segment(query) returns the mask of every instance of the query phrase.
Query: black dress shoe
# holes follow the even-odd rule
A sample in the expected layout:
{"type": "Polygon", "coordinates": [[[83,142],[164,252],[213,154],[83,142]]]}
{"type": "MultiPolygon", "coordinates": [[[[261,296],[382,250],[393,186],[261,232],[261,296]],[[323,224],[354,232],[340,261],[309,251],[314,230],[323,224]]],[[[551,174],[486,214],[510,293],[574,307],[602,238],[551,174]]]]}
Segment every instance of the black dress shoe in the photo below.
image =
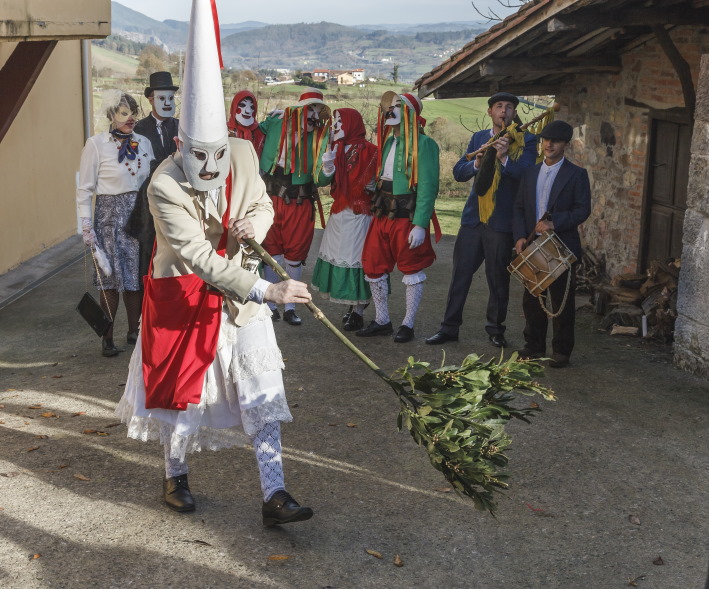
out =
{"type": "Polygon", "coordinates": [[[569,356],[561,354],[553,353],[551,358],[549,361],[549,366],[553,368],[563,368],[569,365],[569,356]]]}
{"type": "Polygon", "coordinates": [[[394,343],[405,343],[411,341],[414,337],[414,329],[409,327],[405,325],[401,325],[396,334],[394,338],[394,343]]]}
{"type": "Polygon", "coordinates": [[[296,311],[291,309],[285,311],[283,317],[285,321],[289,324],[293,326],[300,326],[302,322],[301,318],[294,312],[296,311]]]}
{"type": "Polygon", "coordinates": [[[278,321],[282,318],[281,317],[280,313],[277,308],[272,310],[271,311],[272,315],[271,317],[272,321],[278,321]]]}
{"type": "Polygon", "coordinates": [[[189,512],[194,511],[196,507],[194,499],[189,488],[187,474],[183,474],[175,477],[164,479],[163,484],[164,500],[167,506],[172,509],[179,512],[189,512]]]}
{"type": "Polygon", "coordinates": [[[350,305],[347,312],[344,313],[342,317],[342,323],[345,324],[348,322],[349,318],[353,312],[354,306],[350,305]]]}
{"type": "Polygon", "coordinates": [[[437,333],[430,337],[425,340],[426,344],[432,345],[436,345],[443,344],[450,341],[458,341],[458,335],[454,335],[448,334],[442,331],[438,331],[437,333]]]}
{"type": "Polygon", "coordinates": [[[120,351],[115,345],[112,339],[106,338],[102,338],[102,356],[107,357],[112,357],[118,355],[120,351]]]}
{"type": "Polygon", "coordinates": [[[489,340],[492,345],[496,347],[505,348],[509,346],[503,334],[495,334],[493,335],[489,335],[489,340]]]}
{"type": "Polygon", "coordinates": [[[301,507],[298,503],[289,493],[284,490],[278,490],[271,498],[268,502],[264,502],[262,508],[263,525],[267,527],[271,527],[276,525],[307,520],[313,516],[313,510],[308,507],[301,507]]]}
{"type": "Polygon", "coordinates": [[[378,324],[374,319],[367,327],[359,330],[356,333],[357,336],[363,337],[382,336],[391,335],[393,332],[392,322],[388,322],[387,324],[383,325],[378,324]]]}
{"type": "Polygon", "coordinates": [[[542,358],[545,353],[535,352],[526,347],[516,351],[520,360],[532,360],[542,358]]]}
{"type": "Polygon", "coordinates": [[[132,332],[128,332],[126,339],[128,345],[135,345],[137,342],[138,335],[138,331],[134,331],[132,332]]]}
{"type": "Polygon", "coordinates": [[[344,331],[356,331],[363,328],[364,324],[364,320],[362,315],[357,314],[356,312],[352,311],[349,316],[343,327],[344,331]]]}

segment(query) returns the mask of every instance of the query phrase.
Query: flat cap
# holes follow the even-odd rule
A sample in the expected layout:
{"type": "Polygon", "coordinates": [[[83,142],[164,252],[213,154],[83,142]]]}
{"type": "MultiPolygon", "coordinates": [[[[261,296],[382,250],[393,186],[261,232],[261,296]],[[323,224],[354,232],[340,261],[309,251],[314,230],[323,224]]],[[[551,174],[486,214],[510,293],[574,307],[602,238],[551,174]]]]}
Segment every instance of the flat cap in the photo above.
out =
{"type": "Polygon", "coordinates": [[[489,97],[488,102],[489,108],[494,104],[503,101],[512,103],[517,108],[519,101],[518,97],[510,93],[504,92],[499,92],[489,97]]]}
{"type": "Polygon", "coordinates": [[[573,127],[565,121],[555,120],[545,126],[541,132],[539,137],[552,140],[560,140],[567,143],[570,142],[573,136],[573,127]]]}

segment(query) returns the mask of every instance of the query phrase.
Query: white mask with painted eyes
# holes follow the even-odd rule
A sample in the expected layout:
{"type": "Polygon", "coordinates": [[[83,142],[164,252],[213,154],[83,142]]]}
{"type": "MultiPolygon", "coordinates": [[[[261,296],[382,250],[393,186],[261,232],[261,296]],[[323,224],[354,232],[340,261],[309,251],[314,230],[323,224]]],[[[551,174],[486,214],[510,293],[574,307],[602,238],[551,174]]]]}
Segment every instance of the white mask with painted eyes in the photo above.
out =
{"type": "Polygon", "coordinates": [[[179,133],[180,138],[182,142],[181,151],[183,163],[183,170],[188,181],[195,190],[202,191],[207,191],[221,187],[225,184],[230,170],[230,152],[228,140],[226,135],[219,141],[206,143],[188,138],[179,133]]]}
{"type": "Polygon", "coordinates": [[[345,138],[345,131],[342,126],[342,123],[340,115],[338,111],[335,111],[332,122],[332,140],[335,141],[345,138]]]}
{"type": "Polygon", "coordinates": [[[244,97],[238,104],[235,113],[235,119],[240,125],[248,127],[254,123],[255,109],[253,100],[249,97],[244,97]]]}
{"type": "Polygon", "coordinates": [[[175,116],[175,95],[173,91],[166,91],[156,90],[153,94],[153,106],[157,115],[166,118],[175,116]]]}
{"type": "Polygon", "coordinates": [[[386,119],[385,124],[391,126],[395,126],[401,123],[401,100],[399,96],[395,96],[392,100],[392,102],[390,106],[387,110],[385,114],[386,119]]]}

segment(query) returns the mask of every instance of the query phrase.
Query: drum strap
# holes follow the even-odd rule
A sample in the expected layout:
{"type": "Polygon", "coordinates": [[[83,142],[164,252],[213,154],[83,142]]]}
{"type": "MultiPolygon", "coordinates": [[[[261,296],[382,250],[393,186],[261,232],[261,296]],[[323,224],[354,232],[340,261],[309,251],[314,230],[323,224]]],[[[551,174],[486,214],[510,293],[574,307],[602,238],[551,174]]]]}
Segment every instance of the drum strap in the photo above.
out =
{"type": "Polygon", "coordinates": [[[563,311],[566,305],[570,290],[570,286],[572,277],[571,272],[573,271],[573,267],[568,269],[567,283],[564,296],[558,310],[555,313],[552,306],[551,297],[540,294],[538,298],[541,307],[549,318],[552,319],[558,317],[563,311]]]}

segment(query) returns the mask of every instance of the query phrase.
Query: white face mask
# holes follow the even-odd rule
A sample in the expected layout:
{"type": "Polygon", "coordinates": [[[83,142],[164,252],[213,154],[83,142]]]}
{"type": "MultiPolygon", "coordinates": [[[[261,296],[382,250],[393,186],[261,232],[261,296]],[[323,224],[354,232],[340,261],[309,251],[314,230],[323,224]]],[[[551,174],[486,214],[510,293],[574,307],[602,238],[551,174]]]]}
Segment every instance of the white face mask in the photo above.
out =
{"type": "Polygon", "coordinates": [[[386,120],[385,124],[391,126],[395,126],[401,123],[401,100],[398,95],[393,98],[390,106],[386,112],[386,120]]]}
{"type": "Polygon", "coordinates": [[[248,127],[252,125],[254,122],[255,109],[253,100],[249,97],[244,97],[238,104],[235,113],[235,119],[240,125],[248,127]]]}
{"type": "Polygon", "coordinates": [[[125,103],[120,103],[117,108],[112,118],[114,128],[118,128],[124,124],[130,119],[132,115],[131,110],[125,103]]]}
{"type": "Polygon", "coordinates": [[[319,107],[310,104],[307,108],[307,131],[312,132],[316,126],[320,126],[319,123],[320,118],[319,111],[319,107]]]}
{"type": "Polygon", "coordinates": [[[202,191],[207,191],[221,187],[225,184],[230,170],[230,152],[228,140],[226,135],[219,141],[207,143],[180,136],[181,144],[181,152],[183,163],[183,170],[188,181],[195,190],[202,191]]]}
{"type": "Polygon", "coordinates": [[[173,91],[165,91],[159,90],[153,92],[153,106],[157,115],[166,118],[175,116],[175,95],[173,91]]]}
{"type": "Polygon", "coordinates": [[[339,112],[335,111],[332,122],[332,140],[335,141],[342,139],[344,139],[345,133],[342,124],[341,118],[339,112]]]}

